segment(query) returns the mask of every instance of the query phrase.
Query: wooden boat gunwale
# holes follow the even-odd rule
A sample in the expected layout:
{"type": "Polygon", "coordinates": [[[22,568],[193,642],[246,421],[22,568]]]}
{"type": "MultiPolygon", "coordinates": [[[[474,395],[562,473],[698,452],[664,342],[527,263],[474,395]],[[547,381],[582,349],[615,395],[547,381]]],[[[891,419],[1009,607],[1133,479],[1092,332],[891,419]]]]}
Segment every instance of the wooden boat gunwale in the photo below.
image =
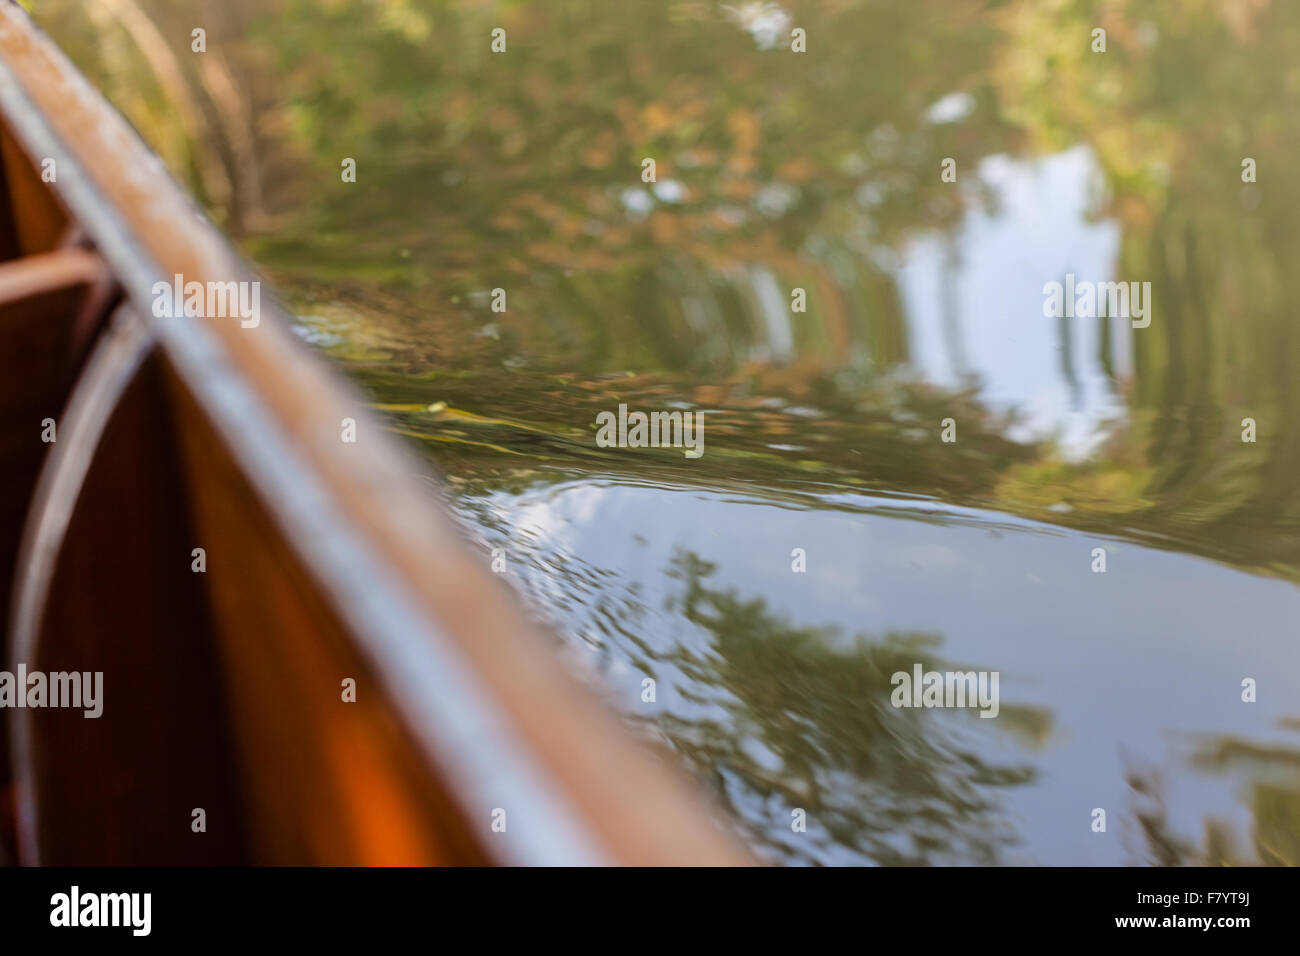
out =
{"type": "MultiPolygon", "coordinates": [[[[499,862],[526,864],[637,862],[745,863],[674,775],[630,745],[626,733],[567,676],[536,628],[430,506],[424,466],[384,431],[357,393],[288,335],[288,316],[273,302],[265,303],[259,326],[242,330],[235,321],[153,316],[149,307],[153,283],[180,273],[188,280],[259,281],[173,183],[159,161],[19,9],[0,7],[0,109],[27,155],[53,157],[60,168],[56,192],[121,284],[142,336],[157,347],[193,397],[277,525],[373,666],[403,719],[462,804],[477,814],[499,804],[526,802],[531,823],[492,845],[499,862]],[[366,435],[365,455],[348,455],[338,439],[338,422],[352,417],[366,435]]],[[[14,608],[15,662],[36,643],[42,552],[51,546],[29,527],[19,605],[14,608]]],[[[39,861],[35,824],[39,797],[17,767],[24,861],[39,861]]],[[[57,469],[41,479],[59,499],[74,493],[57,469]]],[[[16,723],[18,753],[30,748],[23,722],[16,723]]],[[[78,391],[71,410],[85,408],[86,396],[78,391]]]]}
{"type": "MultiPolygon", "coordinates": [[[[532,847],[525,836],[510,863],[606,863],[580,835],[576,821],[560,818],[540,781],[504,782],[503,774],[527,759],[506,741],[492,742],[489,717],[475,715],[476,698],[466,669],[450,660],[418,660],[414,641],[392,636],[418,634],[427,628],[383,578],[363,560],[360,544],[343,536],[339,521],[319,519],[331,509],[311,470],[284,453],[291,445],[275,428],[258,400],[241,382],[201,324],[194,323],[179,334],[177,328],[150,328],[149,336],[159,339],[200,397],[243,465],[280,519],[281,529],[329,587],[342,616],[349,617],[358,636],[381,634],[389,638],[388,652],[376,656],[410,706],[452,699],[450,710],[428,716],[421,724],[447,764],[463,769],[481,763],[476,782],[462,785],[496,792],[496,801],[515,791],[538,803],[538,816],[557,815],[534,833],[551,834],[551,842],[532,847]],[[474,741],[439,740],[441,727],[476,726],[474,741]],[[403,688],[413,677],[424,686],[403,688]],[[340,597],[351,592],[353,602],[340,597]]],[[[50,156],[63,172],[59,194],[88,232],[133,301],[147,305],[146,291],[166,271],[156,266],[87,177],[80,161],[52,131],[4,60],[0,57],[0,108],[30,155],[50,156]]],[[[17,767],[19,834],[26,862],[39,863],[36,795],[25,766],[17,767]]],[[[35,608],[15,608],[13,633],[24,637],[12,650],[14,666],[35,650],[30,618],[35,608]]],[[[215,267],[243,281],[257,281],[232,254],[215,267]]],[[[20,719],[13,724],[15,757],[30,752],[26,721],[20,719]]],[[[29,578],[39,572],[34,541],[20,550],[29,578]]],[[[158,166],[159,185],[170,186],[169,175],[151,151],[145,155],[158,166]]],[[[446,647],[445,638],[419,642],[423,651],[446,647]]],[[[359,401],[351,416],[366,418],[359,401]]],[[[30,594],[35,585],[23,581],[22,592],[30,594]]],[[[148,324],[148,310],[140,309],[141,321],[148,324]]],[[[59,496],[77,494],[79,486],[59,496]]]]}

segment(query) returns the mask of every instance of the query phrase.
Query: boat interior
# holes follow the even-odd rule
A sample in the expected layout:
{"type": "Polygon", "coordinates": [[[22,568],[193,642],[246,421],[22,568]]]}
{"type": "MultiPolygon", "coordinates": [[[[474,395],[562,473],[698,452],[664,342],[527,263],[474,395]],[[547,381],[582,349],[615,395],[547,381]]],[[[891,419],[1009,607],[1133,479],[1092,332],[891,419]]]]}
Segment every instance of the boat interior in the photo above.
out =
{"type": "Polygon", "coordinates": [[[258,862],[488,862],[431,768],[394,719],[391,702],[362,692],[355,707],[338,707],[342,677],[373,688],[344,628],[270,520],[187,391],[134,319],[111,272],[8,130],[0,131],[3,177],[0,201],[0,591],[7,669],[84,675],[87,697],[96,671],[111,702],[96,719],[76,707],[25,706],[36,698],[12,699],[0,713],[4,813],[2,840],[7,859],[48,864],[212,864],[258,862]],[[19,792],[24,789],[40,808],[25,819],[19,792]],[[18,743],[13,722],[25,724],[18,743]]]}
{"type": "MultiPolygon", "coordinates": [[[[0,634],[0,861],[41,865],[366,864],[468,864],[538,862],[718,863],[744,860],[664,760],[648,755],[559,665],[550,636],[538,630],[430,500],[427,484],[342,384],[271,322],[257,330],[164,327],[150,317],[140,270],[127,282],[132,255],[167,275],[204,258],[175,255],[198,230],[191,252],[220,240],[169,181],[146,185],[165,214],[142,224],[137,203],[113,185],[154,159],[118,118],[100,123],[103,101],[71,98],[57,120],[96,131],[87,143],[63,131],[71,163],[28,154],[23,121],[0,129],[0,634]],[[55,674],[82,675],[85,695],[98,686],[98,718],[75,706],[51,706],[55,674]],[[338,414],[356,415],[375,437],[365,455],[348,457],[338,442],[338,414]],[[226,350],[218,360],[195,361],[187,349],[206,336],[226,350]],[[65,188],[92,167],[99,206],[65,188]],[[18,683],[18,670],[49,675],[48,697],[18,683]],[[232,379],[208,382],[208,367],[237,368],[232,379]],[[494,825],[507,805],[515,815],[510,831],[494,825]],[[232,394],[252,396],[243,406],[218,406],[232,394]],[[285,461],[308,461],[310,468],[284,472],[285,461]],[[496,780],[517,784],[496,799],[496,780]]],[[[33,100],[75,84],[70,65],[38,43],[8,52],[0,35],[0,54],[42,77],[24,86],[33,100]]]]}

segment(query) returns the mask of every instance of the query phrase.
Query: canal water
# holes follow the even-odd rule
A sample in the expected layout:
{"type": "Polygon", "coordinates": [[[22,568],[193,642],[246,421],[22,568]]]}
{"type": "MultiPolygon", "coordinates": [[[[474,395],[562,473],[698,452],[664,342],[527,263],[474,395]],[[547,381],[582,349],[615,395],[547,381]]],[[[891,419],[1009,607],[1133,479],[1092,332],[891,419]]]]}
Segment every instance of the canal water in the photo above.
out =
{"type": "Polygon", "coordinates": [[[1300,178],[1300,8],[1287,2],[861,3],[584,0],[529,5],[421,0],[232,0],[195,7],[150,0],[45,0],[35,16],[132,122],[277,288],[303,337],[367,389],[380,413],[446,477],[441,496],[617,710],[674,751],[764,860],[824,864],[1300,864],[1300,269],[1300,178]],[[703,410],[704,453],[597,445],[598,414],[703,410]],[[923,670],[997,672],[999,710],[895,707],[893,674],[923,670]],[[1069,283],[1150,283],[1145,315],[1049,315],[1047,286],[1069,283]]]}

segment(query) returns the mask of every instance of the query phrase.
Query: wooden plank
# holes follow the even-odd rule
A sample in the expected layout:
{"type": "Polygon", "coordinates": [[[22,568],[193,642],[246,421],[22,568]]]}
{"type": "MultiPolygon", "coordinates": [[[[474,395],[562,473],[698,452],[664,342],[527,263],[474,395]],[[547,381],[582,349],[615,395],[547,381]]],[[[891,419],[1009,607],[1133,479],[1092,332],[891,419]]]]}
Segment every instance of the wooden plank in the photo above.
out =
{"type": "Polygon", "coordinates": [[[0,162],[3,166],[9,216],[5,223],[13,230],[0,245],[0,253],[8,249],[6,256],[26,256],[55,249],[69,222],[66,212],[42,180],[39,171],[30,159],[23,153],[7,130],[0,129],[0,162]]]}
{"type": "Polygon", "coordinates": [[[397,707],[360,654],[348,631],[280,532],[179,378],[171,377],[172,403],[179,413],[177,434],[184,451],[195,524],[194,544],[206,549],[206,582],[217,618],[219,652],[245,793],[252,858],[258,863],[378,865],[484,864],[491,857],[419,746],[391,716],[397,707]],[[355,680],[355,702],[344,701],[343,679],[355,680]]]}

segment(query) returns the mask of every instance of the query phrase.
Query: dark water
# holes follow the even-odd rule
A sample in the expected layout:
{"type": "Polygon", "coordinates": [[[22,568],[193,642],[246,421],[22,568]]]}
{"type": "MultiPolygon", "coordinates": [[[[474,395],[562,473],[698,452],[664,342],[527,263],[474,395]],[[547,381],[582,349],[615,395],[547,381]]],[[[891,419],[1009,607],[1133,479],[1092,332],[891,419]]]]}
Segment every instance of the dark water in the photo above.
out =
{"type": "Polygon", "coordinates": [[[1300,342],[1294,303],[1299,301],[1300,6],[1279,1],[733,3],[633,0],[516,4],[259,0],[205,3],[47,0],[36,14],[278,286],[306,337],[371,390],[376,404],[448,477],[455,509],[481,541],[628,717],[665,738],[730,811],[753,847],[769,859],[829,863],[1300,863],[1300,342]],[[891,706],[891,675],[914,666],[999,672],[1000,713],[891,706]],[[594,420],[618,408],[705,410],[705,452],[597,447],[594,420]],[[1150,320],[1044,317],[1044,283],[1078,280],[1150,282],[1150,320]],[[806,29],[807,53],[790,51],[791,28],[806,29]],[[506,53],[490,52],[492,28],[507,29],[506,53]],[[202,26],[208,52],[191,52],[191,29],[202,26]],[[807,833],[791,831],[793,809],[807,811],[807,833]],[[642,159],[655,158],[657,182],[642,182],[642,159]],[[356,159],[356,183],[341,181],[343,159],[356,159]],[[807,312],[792,312],[792,289],[805,289],[807,312]],[[1093,832],[1093,808],[1106,809],[1107,832],[1093,832]],[[1106,52],[1091,50],[1095,27],[1107,30],[1106,52]]]}

